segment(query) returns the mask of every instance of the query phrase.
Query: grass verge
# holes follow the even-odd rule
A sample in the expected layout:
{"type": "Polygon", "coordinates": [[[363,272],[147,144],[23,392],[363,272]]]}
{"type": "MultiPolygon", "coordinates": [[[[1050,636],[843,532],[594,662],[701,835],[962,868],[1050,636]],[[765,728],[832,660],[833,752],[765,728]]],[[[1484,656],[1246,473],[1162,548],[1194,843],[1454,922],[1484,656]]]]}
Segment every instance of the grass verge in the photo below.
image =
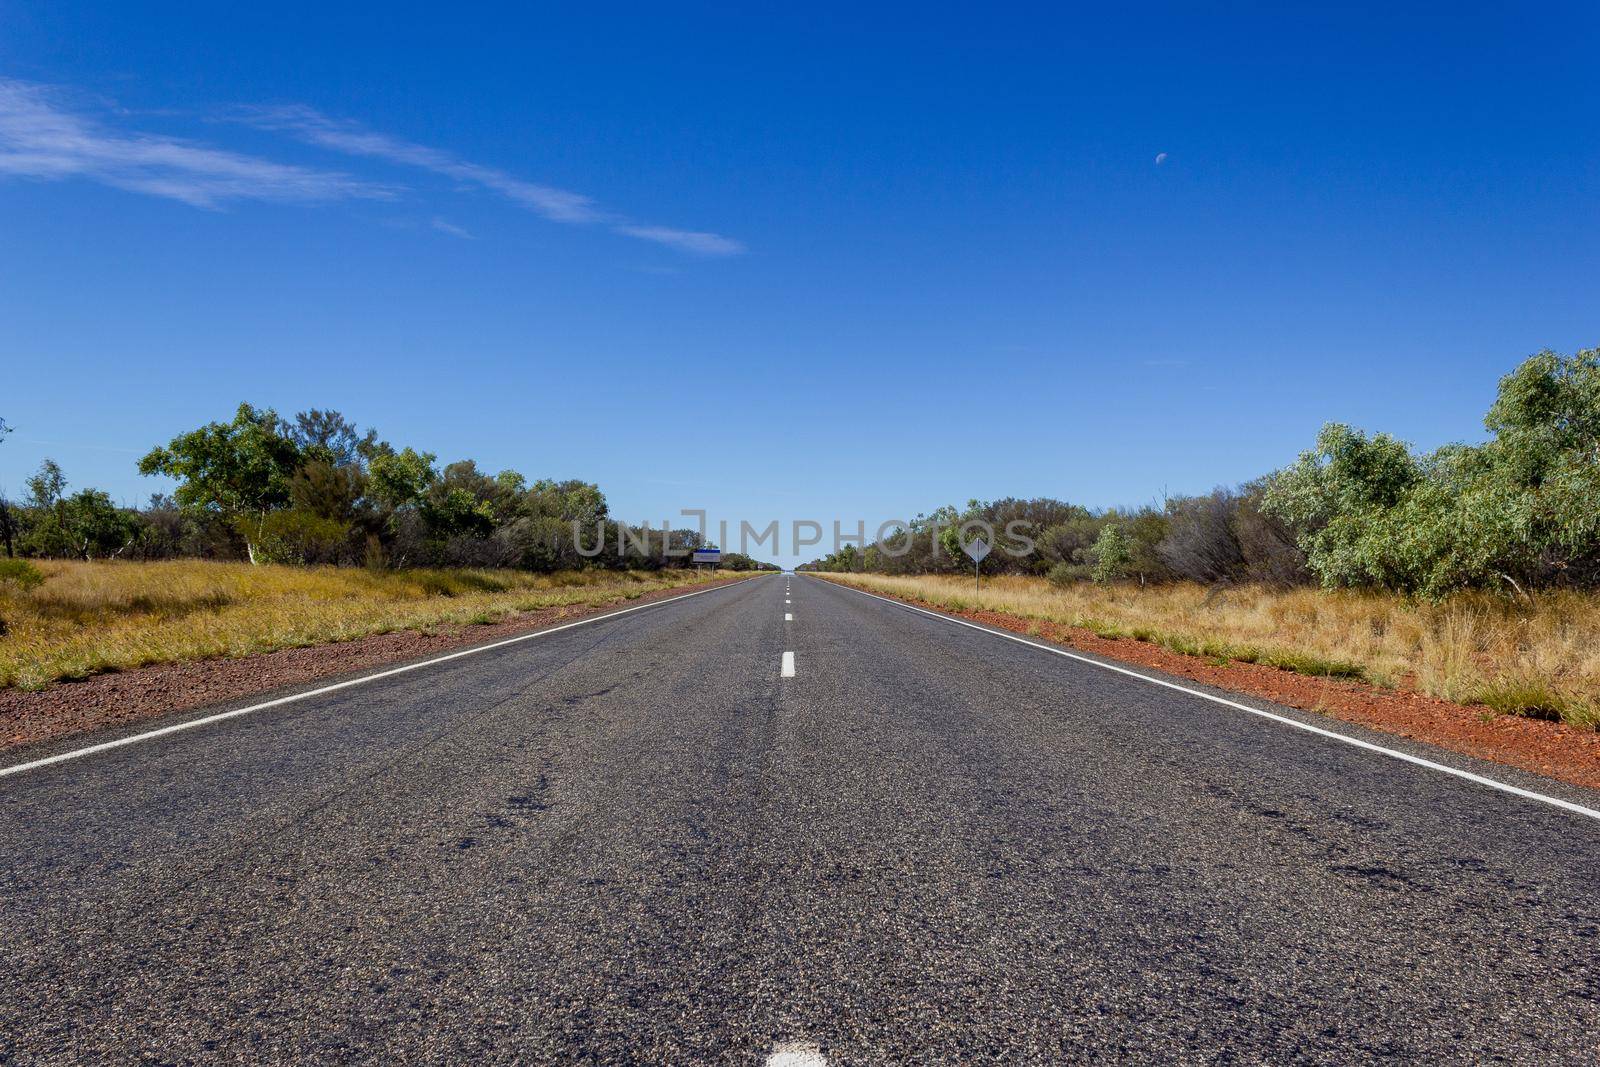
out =
{"type": "Polygon", "coordinates": [[[1221,591],[1187,583],[1150,587],[1080,584],[1060,588],[1042,579],[1011,577],[988,579],[976,593],[967,577],[830,574],[823,577],[952,611],[990,611],[1087,630],[1102,638],[1143,641],[1215,662],[1235,661],[1261,664],[1306,675],[1348,679],[1390,688],[1409,688],[1448,700],[1591,729],[1600,728],[1600,593],[1559,592],[1542,594],[1532,606],[1486,595],[1463,594],[1438,603],[1370,592],[1238,587],[1221,591]]]}
{"type": "Polygon", "coordinates": [[[0,580],[0,616],[7,632],[0,639],[0,688],[39,689],[52,682],[166,662],[244,656],[281,649],[352,640],[374,634],[492,624],[518,613],[565,606],[586,608],[713,580],[692,571],[572,572],[549,575],[489,570],[424,570],[378,571],[325,567],[297,567],[185,561],[151,563],[39,561],[34,565],[43,581],[0,580]]]}

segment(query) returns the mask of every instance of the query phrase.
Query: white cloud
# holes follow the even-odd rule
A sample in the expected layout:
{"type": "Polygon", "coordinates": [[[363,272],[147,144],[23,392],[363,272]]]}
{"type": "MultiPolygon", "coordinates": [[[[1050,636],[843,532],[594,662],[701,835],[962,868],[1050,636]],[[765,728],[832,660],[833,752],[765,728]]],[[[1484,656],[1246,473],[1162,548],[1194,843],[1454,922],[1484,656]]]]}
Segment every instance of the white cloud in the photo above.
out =
{"type": "Polygon", "coordinates": [[[437,217],[431,220],[431,227],[440,232],[463,239],[474,239],[474,235],[463,228],[452,223],[445,219],[437,217]]]}
{"type": "Polygon", "coordinates": [[[39,180],[60,180],[79,177],[129,191],[176,200],[200,208],[214,208],[234,199],[308,203],[349,198],[392,199],[392,189],[338,172],[289,165],[169,137],[113,131],[62,104],[55,93],[40,85],[0,78],[0,174],[39,180]]]}
{"type": "Polygon", "coordinates": [[[330,118],[310,107],[295,105],[282,107],[242,109],[239,113],[241,120],[260,128],[286,133],[305,142],[339,152],[368,157],[426,170],[463,183],[492,191],[553,221],[569,224],[603,224],[620,234],[704,255],[727,256],[745,251],[743,243],[714,233],[684,230],[637,222],[600,209],[592,198],[578,193],[523,180],[497,168],[462,160],[448,152],[368,130],[356,124],[330,118]]]}
{"type": "Polygon", "coordinates": [[[555,222],[584,223],[602,220],[589,197],[524,181],[497,169],[463,161],[443,151],[363,129],[353,124],[336,121],[304,105],[272,108],[251,108],[240,111],[246,122],[261,128],[288,133],[308,143],[345,153],[383,159],[398,164],[420,168],[493,191],[534,210],[555,222]]]}
{"type": "Polygon", "coordinates": [[[739,241],[712,233],[679,230],[665,227],[623,223],[613,226],[614,232],[704,255],[735,255],[745,251],[745,246],[739,241]]]}
{"type": "MultiPolygon", "coordinates": [[[[288,164],[182,139],[114,128],[68,103],[59,91],[32,83],[0,78],[0,175],[47,181],[81,178],[129,191],[175,200],[200,208],[217,208],[229,202],[245,200],[309,203],[346,199],[395,199],[396,189],[339,171],[288,164]]],[[[574,225],[599,225],[626,236],[705,256],[734,256],[746,250],[741,242],[718,234],[644,223],[600,209],[589,196],[521,179],[496,168],[469,162],[442,151],[331,119],[306,106],[243,109],[237,115],[253,126],[283,132],[322,148],[425,170],[497,194],[552,221],[574,225]]],[[[434,218],[432,228],[461,238],[473,235],[446,220],[434,218]]]]}

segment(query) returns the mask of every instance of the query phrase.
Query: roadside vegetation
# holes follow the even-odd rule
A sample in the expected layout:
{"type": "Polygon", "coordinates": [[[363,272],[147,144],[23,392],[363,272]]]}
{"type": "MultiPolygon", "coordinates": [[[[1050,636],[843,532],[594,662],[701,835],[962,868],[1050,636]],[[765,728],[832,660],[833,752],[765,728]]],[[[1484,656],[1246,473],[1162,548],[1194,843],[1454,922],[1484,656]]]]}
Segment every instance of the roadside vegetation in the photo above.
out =
{"type": "Polygon", "coordinates": [[[1308,675],[1344,678],[1423,693],[1500,712],[1557,720],[1592,729],[1600,724],[1600,593],[1566,590],[1541,594],[1533,607],[1515,599],[1469,591],[1434,600],[1373,591],[1254,586],[1208,587],[1188,581],[1141,586],[1131,583],[1075,583],[1064,586],[1036,577],[1006,576],[985,580],[975,593],[972,578],[943,575],[897,576],[855,573],[827,575],[833,580],[955,612],[987,611],[1085,629],[1101,637],[1151,642],[1177,652],[1213,660],[1258,663],[1308,675]]]}
{"type": "Polygon", "coordinates": [[[1153,584],[1177,580],[1214,584],[1318,585],[1326,589],[1372,589],[1436,599],[1467,589],[1522,598],[1542,589],[1600,589],[1600,348],[1566,357],[1548,351],[1532,356],[1501,380],[1497,398],[1483,421],[1489,438],[1478,444],[1450,444],[1424,454],[1389,436],[1330,422],[1294,464],[1245,484],[1139,507],[1096,510],[1057,499],[1006,499],[937,508],[862,549],[852,544],[807,566],[813,570],[905,574],[970,573],[961,545],[984,525],[996,533],[995,551],[983,565],[992,573],[1035,574],[1065,586],[1077,582],[1153,584]]]}
{"type": "MultiPolygon", "coordinates": [[[[469,458],[441,465],[436,454],[391,444],[335,411],[312,409],[283,419],[275,411],[241,403],[231,419],[204,424],[151,449],[137,464],[141,474],[171,478],[176,487],[138,507],[117,504],[103,490],[71,487],[66,471],[49,458],[25,482],[20,499],[0,498],[0,544],[7,558],[147,561],[191,558],[299,565],[331,564],[381,569],[451,567],[511,569],[542,573],[581,569],[656,569],[689,567],[691,551],[705,544],[698,530],[629,525],[614,518],[598,485],[576,479],[530,478],[513,469],[487,473],[469,458]]],[[[721,566],[733,570],[771,569],[746,556],[725,551],[721,566]]]]}
{"type": "Polygon", "coordinates": [[[1096,510],[1056,499],[1005,499],[938,508],[862,548],[851,544],[805,568],[853,575],[850,579],[950,607],[971,601],[972,564],[961,551],[965,541],[993,530],[994,550],[982,567],[997,578],[974,606],[1157,642],[1180,652],[1265,663],[1310,674],[1352,676],[1509,712],[1594,726],[1600,716],[1600,348],[1565,356],[1545,350],[1505,375],[1484,422],[1486,440],[1420,453],[1389,435],[1331,423],[1293,464],[1243,485],[1139,507],[1096,510]]]}
{"type": "Polygon", "coordinates": [[[378,569],[188,561],[137,564],[0,560],[0,613],[8,631],[0,643],[0,688],[38,689],[51,682],[165,662],[243,656],[280,649],[343,641],[400,630],[432,630],[486,624],[548,608],[587,608],[714,580],[714,573],[682,569],[616,572],[599,569],[541,574],[508,569],[378,569]]]}
{"type": "MultiPolygon", "coordinates": [[[[397,630],[463,626],[553,607],[588,607],[712,579],[692,569],[691,551],[704,545],[698,530],[629,525],[613,518],[599,486],[579,480],[531,479],[512,469],[486,474],[470,458],[442,465],[433,453],[392,445],[335,412],[313,409],[289,418],[243,403],[230,418],[180,433],[139,460],[139,472],[174,479],[174,492],[154,494],[142,508],[119,505],[102,490],[72,487],[59,464],[45,458],[17,500],[0,496],[0,686],[37,689],[51,682],[164,662],[227,657],[347,640],[397,630]]],[[[724,552],[723,572],[777,569],[739,554],[724,552]]],[[[12,428],[0,418],[0,442],[12,428]]]]}

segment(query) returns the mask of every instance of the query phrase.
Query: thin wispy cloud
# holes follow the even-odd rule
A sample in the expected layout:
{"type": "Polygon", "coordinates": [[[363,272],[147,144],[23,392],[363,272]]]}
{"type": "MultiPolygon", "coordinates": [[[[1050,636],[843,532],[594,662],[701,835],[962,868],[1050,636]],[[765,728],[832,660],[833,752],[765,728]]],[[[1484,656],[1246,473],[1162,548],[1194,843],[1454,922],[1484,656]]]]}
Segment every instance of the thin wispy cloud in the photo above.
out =
{"type": "Polygon", "coordinates": [[[48,182],[79,178],[130,191],[175,200],[200,208],[217,208],[230,201],[246,200],[309,203],[355,198],[390,199],[395,195],[393,189],[339,172],[285,164],[171,137],[113,130],[65,103],[59,93],[41,85],[0,78],[0,174],[48,182]]]}
{"type": "MultiPolygon", "coordinates": [[[[281,162],[186,139],[129,129],[130,113],[95,115],[57,88],[0,77],[0,175],[43,181],[81,179],[212,210],[237,201],[313,203],[352,199],[393,200],[399,195],[395,187],[337,170],[281,162]]],[[[330,118],[307,106],[240,109],[232,116],[258,128],[285,133],[305,143],[342,153],[424,170],[500,196],[547,219],[561,224],[602,226],[620,235],[704,256],[733,256],[746,250],[741,242],[715,233],[650,224],[602,209],[589,196],[525,180],[499,169],[463,160],[449,153],[330,118]]],[[[429,223],[436,231],[469,239],[473,234],[437,216],[429,223]]]]}
{"type": "Polygon", "coordinates": [[[742,253],[746,247],[737,240],[713,233],[680,229],[638,222],[600,208],[590,196],[521,179],[501,169],[463,160],[445,151],[372,131],[354,123],[333,119],[310,107],[295,105],[281,107],[240,109],[236,117],[252,126],[287,134],[313,146],[421,169],[496,193],[554,222],[579,225],[604,225],[615,233],[702,255],[725,256],[742,253]]]}
{"type": "Polygon", "coordinates": [[[679,230],[666,227],[618,223],[612,227],[617,233],[704,255],[734,255],[744,251],[744,245],[740,242],[714,233],[679,230]]]}
{"type": "Polygon", "coordinates": [[[465,229],[444,219],[435,217],[430,223],[431,227],[437,231],[452,236],[464,239],[474,239],[474,235],[465,229]]]}
{"type": "Polygon", "coordinates": [[[296,105],[270,108],[243,108],[237,113],[242,120],[259,128],[286,133],[307,143],[333,150],[423,169],[463,182],[486,188],[531,209],[553,221],[576,223],[598,222],[601,217],[589,197],[521,180],[497,169],[460,160],[445,152],[331,119],[310,107],[296,105]]]}

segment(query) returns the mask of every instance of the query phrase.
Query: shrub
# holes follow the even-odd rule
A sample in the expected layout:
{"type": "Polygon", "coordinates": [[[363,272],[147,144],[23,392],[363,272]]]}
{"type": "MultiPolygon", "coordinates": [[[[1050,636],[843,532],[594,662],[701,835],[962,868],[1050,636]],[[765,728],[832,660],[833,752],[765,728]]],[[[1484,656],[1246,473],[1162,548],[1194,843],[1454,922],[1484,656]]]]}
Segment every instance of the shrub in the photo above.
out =
{"type": "Polygon", "coordinates": [[[1265,512],[1262,505],[1267,479],[1259,479],[1244,486],[1237,497],[1232,525],[1244,561],[1243,580],[1284,588],[1313,583],[1314,576],[1307,564],[1306,556],[1299,544],[1296,530],[1280,519],[1265,512]]]}
{"type": "Polygon", "coordinates": [[[1119,523],[1112,522],[1104,525],[1091,551],[1093,580],[1099,584],[1128,576],[1133,560],[1133,545],[1119,523]]]}
{"type": "Polygon", "coordinates": [[[1568,358],[1546,351],[1530,358],[1500,382],[1499,394],[1484,423],[1495,437],[1481,446],[1450,445],[1420,456],[1387,434],[1369,435],[1336,423],[1324,427],[1313,449],[1271,479],[1264,503],[1265,511],[1300,531],[1309,565],[1325,586],[1371,586],[1440,598],[1459,588],[1591,583],[1600,573],[1600,463],[1600,349],[1590,349],[1568,358]]]}
{"type": "Polygon", "coordinates": [[[1212,583],[1237,579],[1244,571],[1245,557],[1234,528],[1234,522],[1238,509],[1238,498],[1231,490],[1219,489],[1207,496],[1176,500],[1169,504],[1169,532],[1157,546],[1157,553],[1176,577],[1204,583],[1212,583]]]}
{"type": "Polygon", "coordinates": [[[1091,576],[1091,568],[1085,565],[1062,562],[1051,567],[1048,573],[1048,580],[1053,584],[1059,587],[1069,586],[1077,582],[1088,580],[1091,576]]]}
{"type": "Polygon", "coordinates": [[[292,509],[269,513],[255,526],[257,559],[261,562],[301,564],[314,563],[341,563],[350,555],[351,524],[340,520],[327,518],[305,511],[292,509]]]}
{"type": "Polygon", "coordinates": [[[0,559],[0,582],[11,587],[16,591],[26,592],[42,584],[45,579],[41,571],[31,563],[24,559],[0,559]]]}
{"type": "Polygon", "coordinates": [[[1099,532],[1100,524],[1098,520],[1085,513],[1045,528],[1037,537],[1037,550],[1042,558],[1052,566],[1080,564],[1084,555],[1092,547],[1099,532]]]}

